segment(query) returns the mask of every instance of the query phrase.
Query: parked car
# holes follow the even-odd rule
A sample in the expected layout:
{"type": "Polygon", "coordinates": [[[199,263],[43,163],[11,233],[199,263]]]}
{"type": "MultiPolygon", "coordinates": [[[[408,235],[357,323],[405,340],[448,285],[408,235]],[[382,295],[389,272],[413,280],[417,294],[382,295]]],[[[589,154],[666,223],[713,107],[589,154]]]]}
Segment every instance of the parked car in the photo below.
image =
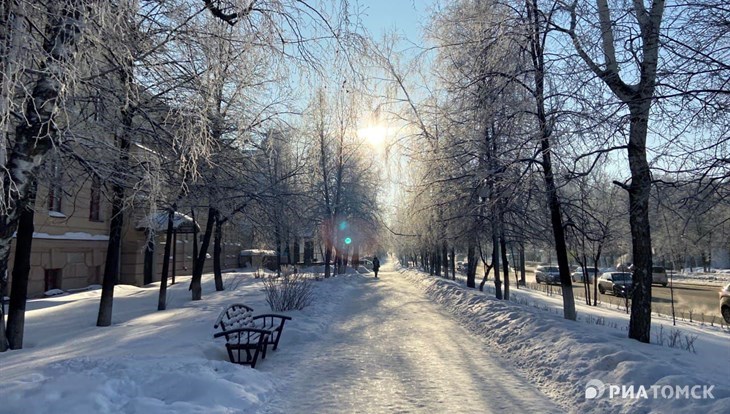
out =
{"type": "Polygon", "coordinates": [[[617,296],[626,296],[632,285],[632,274],[628,272],[620,272],[605,272],[597,279],[598,289],[601,294],[609,292],[617,296]]]}
{"type": "Polygon", "coordinates": [[[535,271],[535,278],[537,283],[560,284],[560,280],[559,267],[555,266],[538,265],[535,271]]]}
{"type": "Polygon", "coordinates": [[[728,284],[719,292],[720,300],[720,311],[726,323],[730,324],[730,284],[728,284]]]}
{"type": "Polygon", "coordinates": [[[652,284],[660,284],[664,287],[668,286],[668,281],[666,269],[660,266],[652,266],[652,284]]]}
{"type": "Polygon", "coordinates": [[[617,271],[624,272],[631,272],[633,269],[633,264],[629,263],[618,263],[615,267],[617,271]]]}
{"type": "Polygon", "coordinates": [[[456,264],[456,269],[459,273],[460,272],[466,273],[467,271],[468,266],[468,262],[464,261],[457,261],[456,264]]]}
{"type": "MultiPolygon", "coordinates": [[[[575,272],[572,273],[571,276],[573,282],[578,282],[585,283],[585,275],[582,267],[578,267],[575,272]]],[[[601,271],[593,267],[586,267],[584,272],[588,274],[588,284],[592,283],[596,275],[600,275],[601,271]]]]}

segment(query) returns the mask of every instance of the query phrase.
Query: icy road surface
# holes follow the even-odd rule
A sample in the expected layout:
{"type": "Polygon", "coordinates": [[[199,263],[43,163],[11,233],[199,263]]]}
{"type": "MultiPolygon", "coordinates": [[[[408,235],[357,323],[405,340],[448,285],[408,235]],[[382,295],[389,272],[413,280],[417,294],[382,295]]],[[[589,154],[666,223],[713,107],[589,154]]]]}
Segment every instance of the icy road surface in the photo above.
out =
{"type": "Polygon", "coordinates": [[[268,368],[277,373],[289,372],[274,399],[263,406],[262,413],[501,413],[564,412],[526,379],[515,373],[499,359],[491,356],[488,348],[437,304],[430,302],[421,291],[396,273],[385,271],[376,280],[370,275],[364,276],[360,285],[344,298],[335,317],[321,341],[306,342],[299,355],[309,355],[297,361],[274,352],[266,361],[268,368]]]}

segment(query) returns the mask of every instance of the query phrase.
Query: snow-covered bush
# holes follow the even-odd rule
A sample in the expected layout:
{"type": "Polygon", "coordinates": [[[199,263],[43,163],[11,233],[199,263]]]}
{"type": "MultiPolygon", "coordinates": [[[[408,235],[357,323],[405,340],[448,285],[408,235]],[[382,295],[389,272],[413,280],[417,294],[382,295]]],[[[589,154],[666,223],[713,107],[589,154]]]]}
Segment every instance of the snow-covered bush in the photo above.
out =
{"type": "Polygon", "coordinates": [[[263,279],[264,290],[266,295],[266,300],[272,311],[302,310],[312,302],[313,298],[313,288],[311,280],[307,278],[302,274],[289,272],[282,273],[279,277],[274,276],[263,279]]]}

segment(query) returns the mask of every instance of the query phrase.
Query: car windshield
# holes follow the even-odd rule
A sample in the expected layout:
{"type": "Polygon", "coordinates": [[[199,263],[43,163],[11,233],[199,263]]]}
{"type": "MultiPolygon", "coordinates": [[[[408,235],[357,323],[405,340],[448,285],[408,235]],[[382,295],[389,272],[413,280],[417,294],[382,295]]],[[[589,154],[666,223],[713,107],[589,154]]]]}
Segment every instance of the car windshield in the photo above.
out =
{"type": "Polygon", "coordinates": [[[654,272],[652,273],[664,273],[665,271],[666,270],[662,267],[653,267],[652,271],[654,272]]]}
{"type": "Polygon", "coordinates": [[[545,267],[541,270],[544,272],[557,273],[559,273],[559,268],[557,267],[545,267]]]}
{"type": "Polygon", "coordinates": [[[630,281],[632,280],[631,275],[630,273],[613,273],[612,276],[612,280],[615,281],[630,281]]]}

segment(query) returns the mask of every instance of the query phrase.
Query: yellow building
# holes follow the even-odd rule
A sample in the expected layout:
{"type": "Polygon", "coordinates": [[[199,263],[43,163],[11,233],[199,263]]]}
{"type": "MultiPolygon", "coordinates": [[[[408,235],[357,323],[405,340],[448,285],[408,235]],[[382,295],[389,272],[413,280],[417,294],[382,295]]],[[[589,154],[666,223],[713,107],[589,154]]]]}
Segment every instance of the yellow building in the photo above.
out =
{"type": "MultiPolygon", "coordinates": [[[[86,288],[91,285],[100,285],[102,281],[109,234],[111,209],[110,204],[102,195],[100,183],[93,180],[75,180],[76,184],[83,183],[72,192],[62,184],[66,182],[60,177],[53,185],[39,185],[35,214],[35,229],[33,237],[28,292],[28,297],[39,297],[45,292],[57,289],[68,291],[86,288]]],[[[122,235],[121,269],[119,283],[139,286],[160,280],[166,237],[164,230],[155,232],[155,252],[152,264],[152,280],[144,281],[144,253],[148,231],[139,221],[140,212],[135,210],[125,213],[125,223],[122,235]]],[[[191,227],[191,222],[187,226],[180,224],[175,242],[175,266],[170,268],[169,276],[189,276],[192,272],[193,253],[191,227]]],[[[223,269],[237,267],[237,255],[241,248],[241,241],[224,238],[221,260],[223,269]]],[[[204,271],[212,271],[213,262],[212,258],[213,244],[211,240],[204,271]]],[[[12,244],[8,274],[12,274],[15,243],[12,244]]],[[[198,233],[202,239],[202,231],[198,233]]]]}

